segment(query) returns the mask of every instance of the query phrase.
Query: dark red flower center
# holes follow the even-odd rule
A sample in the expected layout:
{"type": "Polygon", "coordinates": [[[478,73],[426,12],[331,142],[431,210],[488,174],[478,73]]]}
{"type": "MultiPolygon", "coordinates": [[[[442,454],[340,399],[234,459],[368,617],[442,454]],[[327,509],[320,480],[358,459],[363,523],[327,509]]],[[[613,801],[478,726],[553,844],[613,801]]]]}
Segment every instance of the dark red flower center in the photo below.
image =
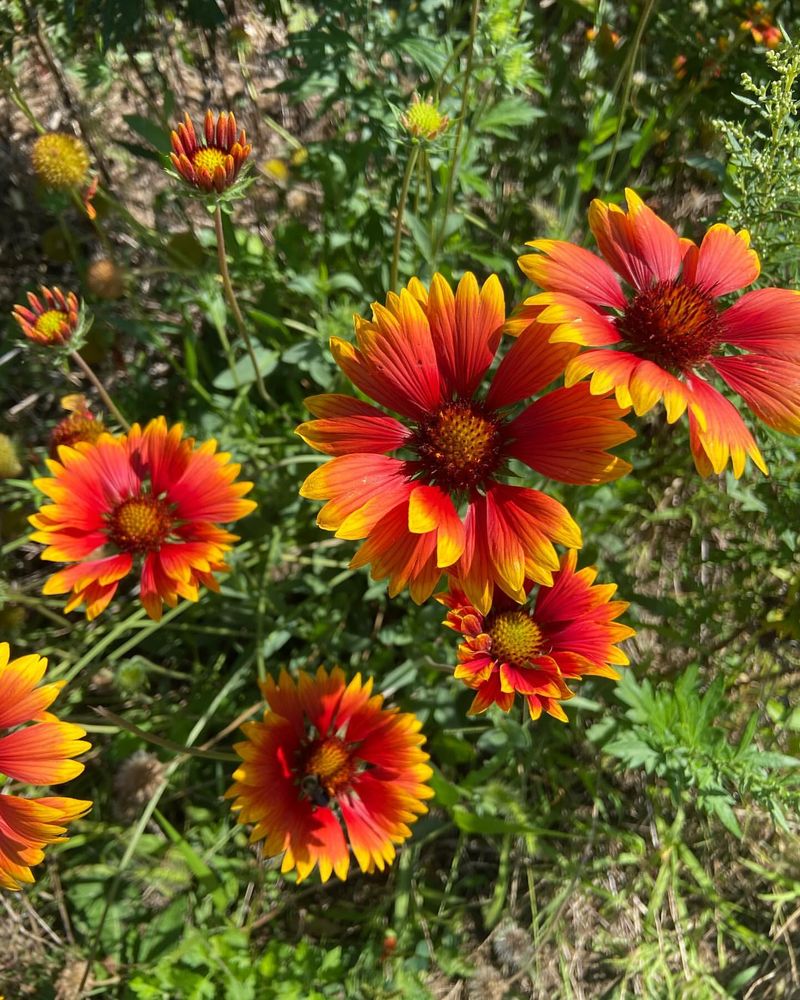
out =
{"type": "Polygon", "coordinates": [[[129,498],[118,504],[110,514],[107,532],[110,540],[121,550],[132,553],[140,553],[159,549],[171,530],[174,521],[169,504],[163,500],[153,497],[146,496],[129,498]]]}
{"type": "Polygon", "coordinates": [[[637,294],[617,322],[617,329],[638,354],[669,370],[685,371],[705,362],[722,338],[722,329],[718,312],[711,298],[694,286],[669,282],[660,282],[637,294]]]}
{"type": "Polygon", "coordinates": [[[542,651],[543,639],[541,631],[530,615],[522,611],[513,611],[499,614],[494,618],[488,631],[491,641],[491,652],[494,659],[517,666],[523,666],[542,651]]]}
{"type": "MultiPolygon", "coordinates": [[[[303,767],[304,774],[301,783],[304,787],[312,783],[322,790],[328,798],[333,798],[347,786],[357,770],[352,755],[352,747],[336,736],[314,740],[308,748],[303,767]]],[[[314,787],[305,789],[313,796],[314,787]]]]}
{"type": "Polygon", "coordinates": [[[502,443],[499,421],[478,403],[466,400],[446,403],[419,423],[410,443],[416,452],[430,482],[446,491],[470,490],[480,484],[498,468],[502,443]]]}

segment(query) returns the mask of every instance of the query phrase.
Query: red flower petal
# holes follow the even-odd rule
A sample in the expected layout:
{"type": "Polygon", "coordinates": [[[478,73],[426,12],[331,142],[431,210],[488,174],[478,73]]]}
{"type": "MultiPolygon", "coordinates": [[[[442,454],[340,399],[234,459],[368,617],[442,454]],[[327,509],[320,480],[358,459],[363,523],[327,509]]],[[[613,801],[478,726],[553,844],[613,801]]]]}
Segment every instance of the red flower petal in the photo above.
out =
{"type": "Polygon", "coordinates": [[[507,453],[524,462],[541,474],[562,482],[579,484],[608,482],[630,471],[630,463],[608,453],[608,449],[634,437],[636,433],[620,419],[625,413],[612,398],[606,399],[593,396],[588,383],[580,383],[571,387],[554,390],[530,405],[509,425],[508,432],[513,440],[506,448],[507,453]]]}
{"type": "Polygon", "coordinates": [[[749,233],[745,230],[736,233],[727,225],[717,224],[710,227],[704,237],[699,250],[691,247],[685,256],[682,281],[687,284],[692,284],[708,295],[719,297],[747,286],[757,278],[760,272],[759,256],[750,247],[749,233]]]}
{"type": "Polygon", "coordinates": [[[800,361],[800,291],[780,288],[756,289],[745,294],[720,316],[725,332],[724,340],[735,346],[755,353],[771,354],[800,361]]]}
{"type": "Polygon", "coordinates": [[[751,410],[768,425],[782,432],[796,436],[800,434],[800,363],[766,355],[748,354],[742,356],[713,358],[711,364],[731,388],[744,398],[751,410]]]}

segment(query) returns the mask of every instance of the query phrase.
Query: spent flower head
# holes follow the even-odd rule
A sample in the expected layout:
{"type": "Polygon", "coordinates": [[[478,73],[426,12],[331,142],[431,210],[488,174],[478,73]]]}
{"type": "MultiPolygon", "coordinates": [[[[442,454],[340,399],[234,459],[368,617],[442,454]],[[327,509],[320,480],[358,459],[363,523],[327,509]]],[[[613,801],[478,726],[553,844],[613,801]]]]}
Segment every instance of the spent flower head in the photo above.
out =
{"type": "Polygon", "coordinates": [[[45,187],[57,190],[68,190],[80,187],[87,182],[90,162],[88,153],[82,141],[73,135],[56,132],[50,132],[39,136],[34,143],[31,155],[32,164],[37,175],[45,187]]]}

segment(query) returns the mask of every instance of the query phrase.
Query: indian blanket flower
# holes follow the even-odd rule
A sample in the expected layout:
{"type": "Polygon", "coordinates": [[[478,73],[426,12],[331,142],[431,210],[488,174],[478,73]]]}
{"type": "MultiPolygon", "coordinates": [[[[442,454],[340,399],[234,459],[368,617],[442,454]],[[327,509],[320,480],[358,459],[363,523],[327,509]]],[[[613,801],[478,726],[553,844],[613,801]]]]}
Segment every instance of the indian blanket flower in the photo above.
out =
{"type": "Polygon", "coordinates": [[[305,402],[317,419],[298,426],[297,432],[310,446],[335,457],[308,476],[300,491],[307,498],[326,501],[317,523],[344,539],[365,539],[350,566],[371,565],[373,579],[388,578],[392,597],[407,587],[416,603],[428,599],[445,570],[459,577],[473,604],[488,611],[495,585],[521,603],[525,577],[549,585],[560,563],[552,543],[580,547],[581,532],[564,507],[543,492],[507,482],[512,458],[543,476],[567,483],[604,483],[625,474],[631,466],[606,450],[634,436],[614,399],[595,399],[584,384],[551,392],[525,407],[518,406],[558,377],[579,348],[571,344],[550,344],[533,310],[524,310],[507,324],[501,282],[492,275],[480,290],[473,274],[464,275],[455,294],[443,276],[435,274],[429,293],[416,278],[398,295],[390,293],[385,306],[375,302],[372,321],[355,317],[357,345],[335,337],[330,341],[334,358],[355,386],[401,419],[357,398],[339,394],[314,395],[305,402]],[[515,338],[485,391],[477,391],[499,348],[504,330],[515,338]]]}
{"type": "Polygon", "coordinates": [[[63,409],[69,411],[69,415],[60,420],[51,431],[49,451],[51,458],[58,458],[58,448],[62,445],[67,445],[74,448],[78,441],[95,443],[103,433],[108,433],[102,419],[93,415],[89,407],[86,397],[81,394],[71,394],[62,398],[61,403],[63,409]]]}
{"type": "Polygon", "coordinates": [[[307,877],[318,864],[323,882],[333,873],[345,880],[350,866],[350,849],[363,872],[381,871],[394,860],[397,846],[411,836],[409,825],[428,809],[423,801],[434,794],[428,784],[432,772],[422,747],[425,740],[417,716],[384,707],[382,695],[372,695],[372,680],[363,683],[359,673],[348,683],[342,670],[319,668],[314,677],[303,671],[296,682],[283,670],[277,683],[270,677],[260,685],[268,707],[262,722],[248,722],[242,727],[247,739],[234,747],[243,762],[234,774],[234,783],[226,793],[241,824],[253,824],[250,842],[265,840],[265,852],[271,856],[283,852],[281,872],[296,869],[298,882],[307,877]]]}
{"type": "Polygon", "coordinates": [[[51,132],[40,135],[33,144],[31,159],[36,174],[46,187],[59,190],[68,190],[80,187],[87,181],[90,162],[88,153],[82,141],[75,136],[65,133],[51,132]]]}
{"type": "Polygon", "coordinates": [[[45,286],[40,286],[40,297],[31,292],[27,293],[28,308],[18,304],[13,307],[12,314],[27,338],[36,343],[47,346],[62,346],[73,340],[81,325],[81,308],[78,300],[73,292],[64,293],[57,286],[51,289],[45,286]]]}
{"type": "Polygon", "coordinates": [[[630,190],[626,191],[628,211],[595,199],[589,210],[589,223],[605,260],[584,249],[561,241],[537,240],[529,244],[540,252],[520,257],[520,267],[546,291],[527,300],[529,306],[540,309],[539,322],[551,326],[551,342],[576,344],[589,349],[572,359],[566,367],[565,383],[572,386],[591,373],[590,392],[604,394],[613,389],[620,406],[631,406],[641,416],[663,399],[668,423],[676,421],[688,408],[692,454],[700,474],[721,473],[730,459],[735,477],[742,475],[748,455],[765,474],[767,469],[757,445],[736,408],[707,379],[716,373],[768,426],[792,435],[800,435],[800,292],[771,287],[749,291],[726,309],[717,300],[751,284],[761,272],[758,256],[750,247],[749,234],[718,223],[707,231],[700,246],[678,235],[630,190]],[[630,287],[624,291],[617,275],[630,287]]]}
{"type": "Polygon", "coordinates": [[[210,108],[206,114],[204,124],[204,136],[198,139],[190,117],[186,112],[183,121],[171,134],[172,151],[170,158],[177,172],[190,184],[206,193],[216,192],[221,193],[233,185],[252,148],[247,142],[245,130],[238,132],[234,114],[222,111],[216,121],[210,108]]]}
{"type": "Polygon", "coordinates": [[[235,481],[240,470],[212,439],[195,448],[194,438],[184,438],[181,424],[168,428],[163,416],[152,420],[143,430],[136,423],[127,434],[116,437],[103,433],[94,444],[82,441],[58,449],[59,459],[46,462],[54,477],[35,480],[36,487],[52,500],[29,519],[36,529],[31,538],[47,546],[40,556],[46,560],[74,563],[46,580],[44,594],[69,594],[67,612],[85,603],[88,620],[95,618],[112,600],[120,580],[136,568],[140,578],[140,601],[151,618],[159,620],[164,602],[174,608],[179,597],[197,601],[201,584],[216,591],[220,588],[213,574],[227,570],[223,556],[238,538],[218,525],[244,517],[256,507],[255,503],[241,498],[252,489],[252,483],[235,481]]]}
{"type": "MultiPolygon", "coordinates": [[[[37,786],[60,785],[79,775],[85,766],[73,758],[90,749],[90,744],[82,739],[86,734],[80,726],[61,722],[47,710],[63,687],[64,681],[41,685],[48,661],[36,653],[11,660],[9,644],[0,642],[0,731],[8,731],[0,740],[0,785],[5,780],[37,786]]],[[[64,841],[68,823],[84,815],[91,808],[92,802],[61,797],[24,798],[14,794],[0,794],[0,887],[15,891],[34,881],[31,868],[43,860],[45,846],[64,841]]]]}
{"type": "Polygon", "coordinates": [[[598,572],[591,566],[577,571],[577,553],[572,549],[561,558],[560,569],[553,574],[552,586],[539,585],[533,597],[531,581],[525,581],[529,604],[522,607],[500,594],[487,615],[474,606],[455,580],[447,593],[436,596],[449,610],[444,625],[463,635],[455,676],[477,692],[468,714],[478,714],[494,703],[507,713],[518,695],[523,698],[534,721],[544,711],[560,721],[568,721],[560,702],[574,696],[565,682],[592,674],[616,679],[619,675],[611,665],[624,666],[630,661],[616,644],[633,635],[635,630],[615,621],[628,607],[628,602],[611,600],[617,586],[594,584],[598,572]]]}

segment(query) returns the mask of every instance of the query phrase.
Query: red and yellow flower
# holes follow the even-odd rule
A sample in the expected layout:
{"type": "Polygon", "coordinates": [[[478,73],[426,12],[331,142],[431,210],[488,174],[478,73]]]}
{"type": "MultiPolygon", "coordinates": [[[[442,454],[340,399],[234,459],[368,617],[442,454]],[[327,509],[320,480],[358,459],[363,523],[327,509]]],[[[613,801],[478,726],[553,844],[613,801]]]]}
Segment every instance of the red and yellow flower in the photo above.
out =
{"type": "Polygon", "coordinates": [[[238,538],[218,526],[249,514],[257,505],[242,498],[253,486],[248,482],[235,482],[241,466],[230,462],[230,454],[217,452],[217,441],[211,440],[196,448],[194,438],[184,438],[181,424],[168,429],[163,416],[152,420],[143,431],[136,423],[126,435],[115,437],[103,433],[94,444],[83,442],[58,448],[59,460],[47,460],[54,478],[38,479],[34,484],[53,501],[29,519],[37,530],[31,538],[46,545],[42,559],[75,564],[49,577],[42,590],[46,594],[70,593],[67,612],[85,603],[88,620],[95,618],[110,602],[121,580],[140,562],[140,600],[151,618],[159,620],[164,602],[174,608],[179,597],[197,601],[200,585],[219,590],[214,574],[226,570],[224,555],[238,538]]]}
{"type": "Polygon", "coordinates": [[[620,406],[631,406],[641,416],[663,399],[668,422],[675,422],[688,408],[692,454],[700,474],[722,473],[730,459],[735,477],[741,476],[748,455],[765,474],[767,469],[757,445],[735,407],[707,379],[715,372],[769,426],[792,435],[800,435],[800,291],[772,288],[750,291],[724,310],[717,300],[752,283],[760,274],[759,256],[749,247],[749,234],[720,224],[710,227],[700,246],[678,235],[630,190],[626,191],[628,210],[596,200],[590,205],[589,222],[605,261],[589,251],[565,242],[540,239],[529,244],[540,252],[520,257],[520,267],[546,291],[527,300],[527,306],[539,309],[539,322],[552,328],[550,341],[589,348],[568,363],[564,382],[571,387],[591,373],[590,392],[602,395],[613,389],[620,406]],[[624,291],[617,275],[627,283],[629,291],[624,291]]]}
{"type": "Polygon", "coordinates": [[[19,305],[13,306],[12,315],[27,338],[39,344],[50,346],[60,346],[66,344],[73,339],[80,325],[81,311],[77,297],[71,291],[65,294],[57,287],[51,289],[40,285],[41,298],[31,292],[27,293],[29,308],[19,305]]]}
{"type": "MultiPolygon", "coordinates": [[[[468,714],[478,714],[494,703],[507,713],[519,694],[526,701],[531,717],[537,720],[543,711],[562,721],[568,721],[560,703],[573,696],[566,682],[592,674],[616,679],[619,675],[611,665],[624,666],[630,661],[616,644],[635,634],[633,629],[615,621],[628,608],[628,602],[611,600],[617,586],[594,584],[598,572],[592,566],[577,571],[577,553],[572,549],[563,556],[551,586],[540,585],[528,606],[522,607],[500,594],[487,615],[474,606],[455,580],[448,592],[436,598],[450,609],[443,624],[465,637],[458,651],[459,664],[454,675],[477,692],[468,714]]],[[[532,587],[528,580],[525,587],[530,600],[532,587]]]]}
{"type": "Polygon", "coordinates": [[[350,866],[350,849],[363,872],[381,871],[394,860],[397,846],[411,836],[409,825],[427,810],[424,800],[433,796],[420,721],[412,714],[384,708],[382,695],[372,695],[372,680],[363,683],[359,673],[348,683],[342,670],[336,667],[329,673],[321,666],[314,677],[301,671],[297,683],[283,670],[277,683],[270,677],[260,686],[268,706],[262,721],[244,724],[245,741],[234,746],[243,762],[234,775],[234,783],[226,793],[241,824],[253,824],[250,842],[265,840],[265,852],[271,856],[283,852],[281,872],[296,869],[298,882],[308,876],[318,864],[323,882],[333,873],[345,880],[350,866]]]}
{"type": "Polygon", "coordinates": [[[251,151],[251,146],[247,143],[245,130],[238,132],[234,114],[230,112],[221,112],[216,121],[210,108],[206,114],[204,124],[204,136],[198,139],[190,117],[186,112],[183,121],[170,135],[173,151],[169,156],[177,172],[190,184],[206,193],[216,192],[221,193],[234,184],[244,163],[251,151]]]}
{"type": "MultiPolygon", "coordinates": [[[[61,722],[47,710],[63,687],[64,681],[39,686],[47,668],[47,660],[36,653],[9,661],[10,651],[8,643],[0,643],[0,730],[13,730],[0,738],[0,778],[37,786],[61,784],[79,775],[85,766],[73,758],[90,749],[90,744],[82,739],[86,734],[80,726],[61,722]]],[[[24,798],[13,794],[0,794],[0,887],[15,891],[34,881],[30,868],[43,861],[45,845],[64,842],[68,823],[84,815],[91,808],[92,802],[61,797],[24,798]]]]}
{"type": "Polygon", "coordinates": [[[315,449],[336,457],[307,477],[300,494],[308,498],[328,501],[318,516],[318,524],[345,539],[365,539],[350,566],[372,565],[373,579],[389,578],[389,593],[394,596],[407,586],[418,603],[428,598],[445,570],[458,576],[475,606],[488,611],[495,585],[520,602],[524,600],[524,578],[549,585],[559,564],[553,543],[579,548],[581,531],[561,504],[539,491],[507,482],[509,461],[515,459],[541,475],[567,483],[603,483],[625,474],[631,466],[606,450],[634,436],[614,400],[593,398],[586,385],[554,390],[522,409],[516,405],[547,387],[579,349],[573,344],[547,344],[547,330],[536,320],[536,310],[527,309],[507,323],[502,288],[494,275],[480,289],[473,274],[466,274],[455,292],[441,275],[434,276],[429,293],[416,278],[398,295],[390,293],[385,306],[375,302],[372,321],[355,317],[357,346],[336,337],[330,341],[334,358],[355,386],[401,419],[356,398],[335,393],[311,397],[305,403],[318,419],[298,426],[297,433],[315,449]],[[515,337],[484,394],[477,391],[495,356],[504,331],[515,337]]]}
{"type": "Polygon", "coordinates": [[[63,409],[67,410],[69,414],[57,423],[51,432],[49,453],[52,458],[57,458],[59,445],[67,445],[74,448],[78,441],[95,443],[107,430],[102,420],[91,413],[86,397],[81,394],[72,394],[62,398],[61,403],[63,409]]]}

